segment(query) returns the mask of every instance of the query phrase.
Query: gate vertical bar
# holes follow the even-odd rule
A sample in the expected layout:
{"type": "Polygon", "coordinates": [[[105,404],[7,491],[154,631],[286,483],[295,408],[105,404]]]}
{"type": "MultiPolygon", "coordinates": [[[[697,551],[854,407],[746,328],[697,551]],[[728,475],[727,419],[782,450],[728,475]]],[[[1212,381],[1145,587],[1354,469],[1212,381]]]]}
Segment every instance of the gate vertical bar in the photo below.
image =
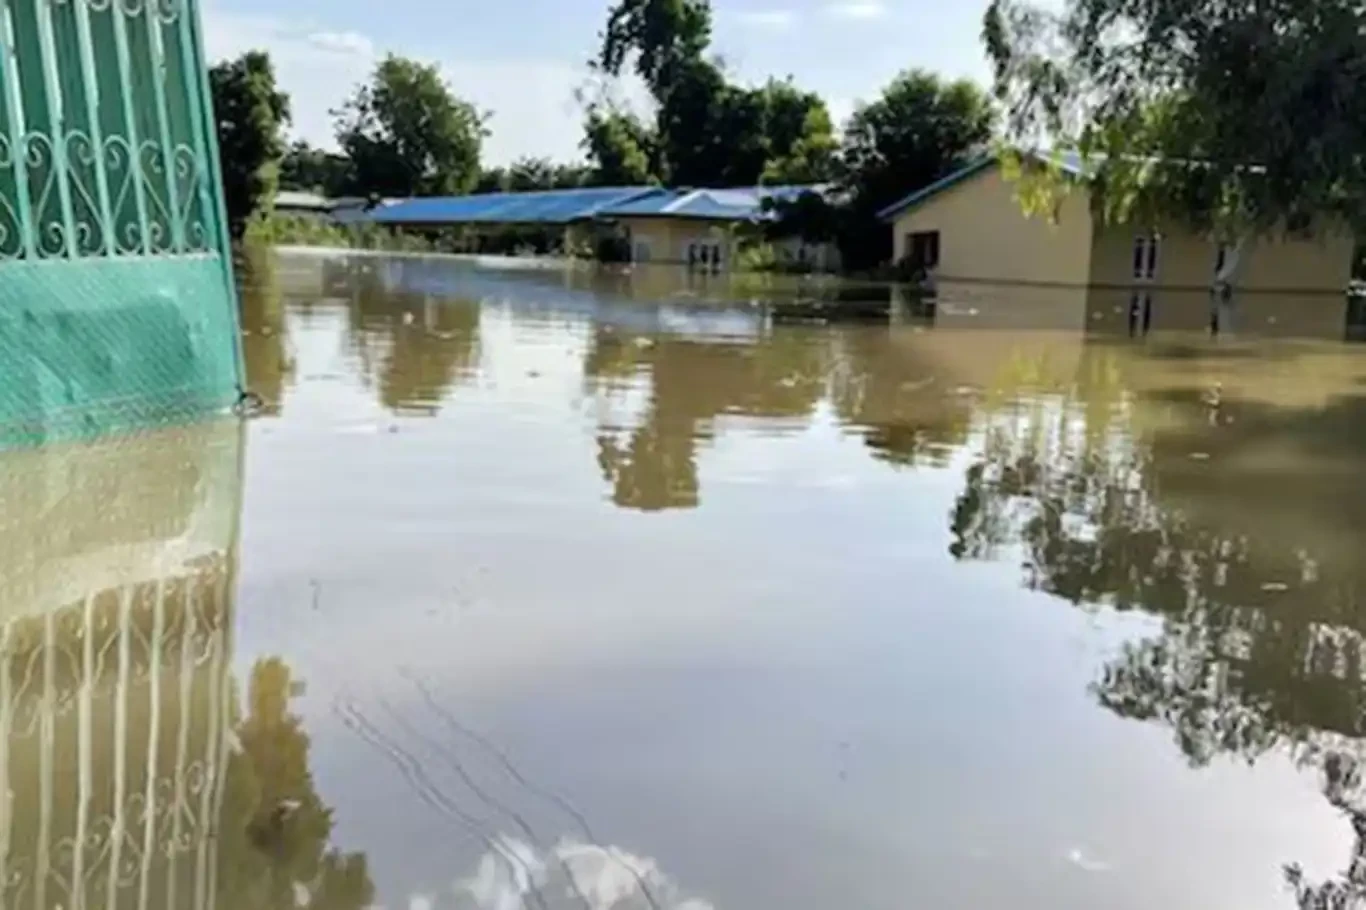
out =
{"type": "Polygon", "coordinates": [[[107,172],[104,163],[104,151],[103,138],[99,117],[100,98],[87,0],[69,0],[74,4],[80,53],[81,75],[85,93],[89,138],[94,156],[94,165],[99,213],[102,222],[101,237],[106,255],[113,256],[116,250],[114,234],[116,227],[112,211],[107,172]]]}
{"type": "Polygon", "coordinates": [[[26,128],[16,55],[12,17],[9,0],[0,0],[0,81],[7,89],[6,105],[6,125],[10,139],[15,177],[18,209],[16,213],[22,238],[24,255],[31,260],[36,256],[34,215],[30,197],[25,148],[26,128]]]}
{"type": "Polygon", "coordinates": [[[34,910],[47,910],[47,887],[50,870],[51,833],[53,806],[53,772],[56,704],[55,699],[55,665],[56,649],[55,618],[53,612],[47,612],[43,620],[43,690],[41,703],[39,759],[40,797],[39,830],[34,877],[34,910]]]}
{"type": "MultiPolygon", "coordinates": [[[[110,0],[110,12],[113,22],[117,65],[119,71],[123,113],[129,150],[129,167],[132,181],[142,248],[145,255],[152,255],[151,236],[141,159],[141,145],[133,102],[133,82],[124,9],[124,0],[110,0]]],[[[127,252],[133,252],[131,243],[127,252]]]]}
{"type": "Polygon", "coordinates": [[[32,0],[37,17],[47,105],[52,127],[51,148],[62,221],[63,247],[68,258],[76,258],[78,249],[70,186],[70,170],[67,160],[66,138],[67,134],[66,121],[58,68],[58,57],[51,12],[51,0],[32,0]]]}
{"type": "Polygon", "coordinates": [[[85,910],[85,866],[86,839],[89,823],[89,810],[93,792],[92,782],[93,694],[95,669],[94,654],[94,616],[95,596],[91,594],[85,598],[82,634],[82,665],[78,709],[78,798],[75,843],[73,851],[71,881],[71,897],[73,908],[85,910]]]}
{"type": "Polygon", "coordinates": [[[164,631],[166,587],[164,577],[158,580],[155,587],[154,618],[150,652],[148,755],[146,761],[146,784],[144,810],[146,814],[143,836],[138,906],[139,910],[147,910],[150,890],[151,863],[155,853],[156,819],[156,776],[158,772],[158,749],[160,738],[160,729],[162,649],[164,631]]]}
{"type": "Polygon", "coordinates": [[[127,748],[127,704],[131,666],[131,650],[132,628],[131,615],[133,594],[130,586],[120,592],[118,631],[118,666],[114,700],[114,792],[115,816],[111,836],[110,864],[108,872],[108,910],[118,910],[119,904],[120,869],[127,822],[125,817],[127,748]]]}
{"type": "MultiPolygon", "coordinates": [[[[172,842],[178,849],[182,836],[182,811],[186,806],[185,787],[189,729],[191,725],[191,703],[193,696],[194,663],[192,657],[195,615],[192,600],[197,585],[192,581],[186,584],[181,606],[183,615],[179,655],[177,732],[173,791],[172,842]]],[[[168,863],[166,907],[183,906],[177,902],[177,868],[180,852],[173,852],[168,863]]]]}
{"type": "MultiPolygon", "coordinates": [[[[192,99],[192,113],[196,126],[196,141],[205,144],[208,154],[208,177],[212,182],[213,211],[217,229],[219,251],[224,258],[223,273],[228,302],[236,309],[238,301],[231,265],[231,245],[223,185],[220,155],[217,139],[217,125],[212,103],[212,94],[207,71],[199,10],[195,0],[181,0],[184,4],[182,20],[182,35],[189,40],[181,42],[192,49],[196,63],[191,71],[198,74],[198,94],[189,86],[185,87],[192,99]]],[[[245,393],[247,380],[245,358],[240,329],[233,333],[239,392],[245,393]]]]}
{"type": "Polygon", "coordinates": [[[171,232],[170,249],[175,252],[184,252],[183,228],[178,217],[177,191],[175,183],[174,153],[169,126],[165,87],[166,64],[160,24],[160,0],[144,0],[144,10],[153,70],[152,77],[154,97],[167,195],[168,225],[171,232]]]}

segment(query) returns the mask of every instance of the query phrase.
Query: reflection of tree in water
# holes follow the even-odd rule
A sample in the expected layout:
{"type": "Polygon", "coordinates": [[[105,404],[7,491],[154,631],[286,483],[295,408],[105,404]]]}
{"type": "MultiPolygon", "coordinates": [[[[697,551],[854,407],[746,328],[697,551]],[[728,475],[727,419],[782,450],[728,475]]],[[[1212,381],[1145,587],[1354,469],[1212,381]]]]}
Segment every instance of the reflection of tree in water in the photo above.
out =
{"type": "Polygon", "coordinates": [[[261,397],[264,413],[278,415],[283,405],[284,388],[293,375],[294,367],[286,346],[286,326],[283,300],[276,270],[275,253],[268,248],[246,247],[243,251],[238,274],[240,312],[243,334],[242,343],[249,388],[261,397]]]}
{"type": "Polygon", "coordinates": [[[982,431],[980,452],[951,516],[952,554],[958,558],[1004,557],[1006,548],[1024,550],[1025,584],[1080,604],[1106,604],[1120,610],[1141,610],[1162,620],[1160,633],[1124,644],[1091,687],[1097,701],[1120,716],[1164,723],[1191,764],[1202,765],[1223,753],[1254,761],[1272,750],[1283,750],[1325,774],[1325,794],[1350,817],[1359,839],[1350,868],[1341,880],[1313,887],[1294,866],[1286,872],[1302,908],[1361,907],[1366,900],[1366,802],[1360,801],[1358,764],[1366,753],[1366,578],[1359,557],[1366,408],[1359,399],[1343,399],[1323,408],[1303,409],[1204,397],[1196,390],[1158,396],[1088,411],[1080,397],[1048,400],[1028,411],[994,415],[982,431]],[[1164,422],[1145,431],[1143,413],[1161,413],[1164,422]]]}
{"type": "Polygon", "coordinates": [[[613,502],[623,507],[647,510],[694,507],[698,504],[697,447],[713,438],[715,418],[727,415],[806,420],[826,389],[826,351],[811,334],[780,331],[755,343],[665,337],[652,342],[626,338],[599,328],[586,355],[585,375],[600,388],[605,381],[647,372],[651,379],[651,397],[646,415],[626,438],[605,428],[598,435],[599,463],[605,480],[613,486],[613,502]]]}
{"type": "MultiPolygon", "coordinates": [[[[439,298],[406,290],[384,270],[402,266],[399,262],[351,260],[348,264],[347,294],[351,299],[348,335],[365,377],[377,387],[380,402],[391,411],[431,416],[438,412],[443,399],[461,376],[470,372],[479,359],[479,310],[478,303],[439,298]]],[[[328,278],[330,285],[339,283],[335,273],[328,278]]]]}
{"type": "Polygon", "coordinates": [[[953,395],[936,378],[934,369],[910,351],[892,344],[888,332],[856,327],[840,335],[841,362],[833,374],[832,399],[836,410],[844,422],[864,428],[864,442],[877,458],[901,466],[944,465],[951,452],[965,441],[972,413],[971,400],[953,395]]]}
{"type": "Polygon", "coordinates": [[[357,910],[369,906],[375,894],[364,855],[329,848],[333,814],[317,794],[309,766],[309,739],[298,716],[290,712],[290,700],[301,688],[284,662],[275,657],[256,663],[247,688],[247,715],[234,725],[240,747],[228,764],[224,801],[220,907],[225,910],[307,908],[314,910],[357,910]]]}

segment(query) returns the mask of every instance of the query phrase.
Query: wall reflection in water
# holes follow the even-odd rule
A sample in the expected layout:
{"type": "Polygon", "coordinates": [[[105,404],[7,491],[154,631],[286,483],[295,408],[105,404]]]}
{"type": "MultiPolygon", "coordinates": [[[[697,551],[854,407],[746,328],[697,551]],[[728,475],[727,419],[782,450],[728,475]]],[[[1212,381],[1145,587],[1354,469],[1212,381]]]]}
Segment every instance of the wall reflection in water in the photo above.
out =
{"type": "Polygon", "coordinates": [[[368,905],[373,891],[362,857],[329,851],[330,812],[314,790],[308,767],[308,739],[288,707],[297,685],[285,663],[271,659],[254,668],[243,695],[230,672],[237,527],[242,475],[242,428],[234,423],[204,424],[86,446],[24,451],[5,456],[0,476],[0,769],[0,906],[46,908],[359,908],[368,905]]]}

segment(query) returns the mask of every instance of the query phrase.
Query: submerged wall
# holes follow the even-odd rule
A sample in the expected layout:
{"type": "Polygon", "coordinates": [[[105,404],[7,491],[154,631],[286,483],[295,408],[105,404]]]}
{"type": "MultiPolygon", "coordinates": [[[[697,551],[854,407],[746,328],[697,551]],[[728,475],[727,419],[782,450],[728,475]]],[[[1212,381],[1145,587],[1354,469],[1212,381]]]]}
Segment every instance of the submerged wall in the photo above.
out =
{"type": "Polygon", "coordinates": [[[0,347],[0,448],[177,421],[226,408],[236,400],[243,380],[216,143],[195,0],[10,0],[0,6],[0,347]]]}

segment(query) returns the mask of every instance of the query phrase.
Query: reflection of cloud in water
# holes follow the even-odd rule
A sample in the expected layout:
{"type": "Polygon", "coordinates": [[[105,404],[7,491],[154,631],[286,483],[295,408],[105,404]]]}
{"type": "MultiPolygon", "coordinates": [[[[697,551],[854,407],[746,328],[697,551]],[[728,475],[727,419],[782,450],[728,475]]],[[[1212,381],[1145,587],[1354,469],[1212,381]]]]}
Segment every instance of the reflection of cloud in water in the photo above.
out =
{"type": "Polygon", "coordinates": [[[504,836],[495,840],[493,849],[484,855],[473,875],[455,884],[457,906],[465,910],[524,910],[528,907],[549,910],[580,908],[587,910],[712,910],[712,904],[696,898],[683,899],[674,883],[662,873],[653,859],[640,857],[613,846],[600,846],[566,838],[546,853],[522,841],[504,836]]]}

